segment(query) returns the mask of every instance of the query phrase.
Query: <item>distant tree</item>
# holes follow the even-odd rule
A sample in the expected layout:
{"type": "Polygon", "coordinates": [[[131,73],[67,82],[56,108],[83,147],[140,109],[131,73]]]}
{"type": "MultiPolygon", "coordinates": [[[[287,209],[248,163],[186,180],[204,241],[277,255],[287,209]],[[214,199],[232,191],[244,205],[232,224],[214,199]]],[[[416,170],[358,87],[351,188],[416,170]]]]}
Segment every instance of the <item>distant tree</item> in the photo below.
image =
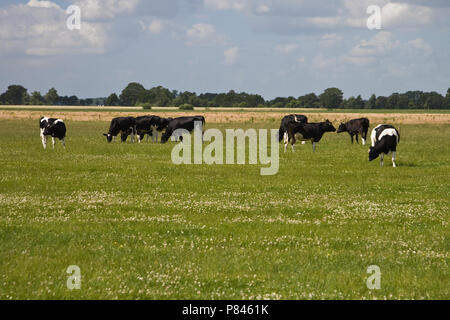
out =
{"type": "Polygon", "coordinates": [[[386,108],[391,109],[396,109],[398,106],[399,98],[399,94],[397,93],[393,93],[388,97],[387,104],[386,108]]]}
{"type": "Polygon", "coordinates": [[[57,90],[55,88],[51,88],[44,97],[45,98],[45,102],[49,105],[55,105],[58,103],[59,97],[57,90]]]}
{"type": "Polygon", "coordinates": [[[380,97],[377,97],[375,108],[378,109],[386,109],[388,104],[388,100],[387,98],[383,96],[378,96],[380,97]]]}
{"type": "Polygon", "coordinates": [[[319,97],[321,107],[330,109],[333,108],[338,108],[340,107],[343,100],[343,93],[340,89],[336,88],[327,88],[319,97]]]}
{"type": "Polygon", "coordinates": [[[315,93],[312,93],[305,95],[298,98],[299,103],[302,108],[315,108],[319,107],[319,100],[316,94],[315,93]]]}
{"type": "Polygon", "coordinates": [[[43,96],[42,96],[40,92],[36,91],[35,91],[30,94],[29,104],[32,105],[43,105],[45,104],[45,100],[43,96]]]}
{"type": "Polygon", "coordinates": [[[127,85],[127,86],[122,92],[120,96],[120,101],[126,106],[135,106],[138,102],[142,102],[142,100],[146,92],[146,90],[141,84],[134,82],[127,85]]]}
{"type": "Polygon", "coordinates": [[[372,94],[372,95],[366,103],[365,106],[366,109],[375,109],[376,107],[376,101],[377,99],[375,94],[372,94]]]}
{"type": "Polygon", "coordinates": [[[440,94],[436,92],[431,92],[427,94],[427,97],[424,106],[427,109],[439,109],[443,107],[444,105],[444,97],[440,94]]]}
{"type": "Polygon", "coordinates": [[[119,106],[120,104],[120,100],[116,94],[114,93],[113,93],[106,99],[105,104],[105,105],[110,106],[119,106]]]}
{"type": "Polygon", "coordinates": [[[448,109],[450,109],[450,88],[449,88],[446,95],[444,102],[444,107],[448,109]]]}
{"type": "Polygon", "coordinates": [[[0,96],[0,100],[3,104],[14,105],[19,105],[26,104],[28,99],[28,96],[27,89],[22,86],[18,85],[10,85],[5,93],[4,93],[0,96]]]}

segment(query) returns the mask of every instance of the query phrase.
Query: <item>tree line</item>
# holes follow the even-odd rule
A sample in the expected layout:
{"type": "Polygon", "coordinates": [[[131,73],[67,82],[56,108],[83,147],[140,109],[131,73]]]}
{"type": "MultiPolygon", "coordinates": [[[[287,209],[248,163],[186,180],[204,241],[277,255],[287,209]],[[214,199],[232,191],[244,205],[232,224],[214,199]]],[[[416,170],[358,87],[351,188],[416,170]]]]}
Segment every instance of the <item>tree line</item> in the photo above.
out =
{"type": "Polygon", "coordinates": [[[344,99],[342,90],[338,88],[329,88],[319,95],[311,93],[297,97],[280,97],[270,100],[265,100],[261,95],[242,92],[238,93],[231,89],[228,93],[203,93],[198,95],[194,92],[170,90],[161,86],[146,89],[143,85],[133,81],[118,95],[114,93],[107,97],[101,98],[80,99],[76,96],[60,96],[55,88],[51,88],[44,96],[37,90],[29,94],[27,89],[19,85],[11,85],[5,92],[0,95],[0,105],[50,105],[73,106],[95,106],[99,105],[112,106],[173,106],[177,107],[184,106],[207,107],[233,107],[244,108],[259,107],[282,108],[315,108],[338,109],[450,109],[450,87],[445,97],[437,92],[409,91],[405,93],[394,93],[389,96],[378,96],[374,94],[366,101],[360,95],[344,99]]]}

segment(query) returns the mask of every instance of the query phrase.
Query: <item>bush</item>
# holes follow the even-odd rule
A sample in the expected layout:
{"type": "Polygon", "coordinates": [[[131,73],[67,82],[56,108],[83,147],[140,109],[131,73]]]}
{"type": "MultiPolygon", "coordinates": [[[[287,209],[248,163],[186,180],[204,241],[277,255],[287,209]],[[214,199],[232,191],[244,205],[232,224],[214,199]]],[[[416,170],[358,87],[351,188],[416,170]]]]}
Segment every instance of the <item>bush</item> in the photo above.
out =
{"type": "Polygon", "coordinates": [[[145,110],[151,110],[152,108],[151,104],[149,103],[144,103],[143,105],[142,103],[142,108],[145,110]]]}
{"type": "Polygon", "coordinates": [[[179,110],[194,110],[194,107],[192,105],[188,104],[183,104],[179,106],[179,110]]]}

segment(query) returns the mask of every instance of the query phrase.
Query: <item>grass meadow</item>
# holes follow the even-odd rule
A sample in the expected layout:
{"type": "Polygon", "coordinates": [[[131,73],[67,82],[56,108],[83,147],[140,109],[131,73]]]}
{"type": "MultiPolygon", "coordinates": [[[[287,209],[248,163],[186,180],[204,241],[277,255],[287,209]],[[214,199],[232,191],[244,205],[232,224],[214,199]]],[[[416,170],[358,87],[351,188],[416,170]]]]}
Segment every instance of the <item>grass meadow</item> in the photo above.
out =
{"type": "MultiPolygon", "coordinates": [[[[108,128],[108,122],[67,122],[67,151],[58,142],[55,150],[42,148],[36,120],[3,120],[0,131],[0,299],[450,299],[449,261],[450,256],[449,225],[450,172],[450,125],[402,125],[397,164],[399,168],[391,168],[390,156],[385,159],[385,168],[380,168],[378,160],[368,163],[367,146],[351,145],[348,134],[326,134],[313,155],[311,144],[297,145],[296,153],[284,153],[280,143],[280,169],[276,176],[260,176],[261,165],[173,165],[170,156],[174,143],[108,144],[102,135],[108,128]],[[81,268],[81,290],[67,290],[67,267],[75,264],[81,268]],[[367,269],[372,264],[381,268],[381,290],[369,290],[366,285],[367,269]]],[[[277,128],[278,122],[210,124],[206,128],[277,128]]]]}

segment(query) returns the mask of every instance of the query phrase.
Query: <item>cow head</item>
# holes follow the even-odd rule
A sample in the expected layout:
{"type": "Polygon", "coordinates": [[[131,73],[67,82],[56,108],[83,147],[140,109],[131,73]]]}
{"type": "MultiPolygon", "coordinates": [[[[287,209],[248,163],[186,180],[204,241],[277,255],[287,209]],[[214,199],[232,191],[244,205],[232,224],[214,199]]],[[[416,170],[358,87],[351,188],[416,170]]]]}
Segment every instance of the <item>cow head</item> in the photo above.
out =
{"type": "Polygon", "coordinates": [[[377,157],[378,159],[379,154],[380,154],[376,148],[372,147],[370,147],[369,152],[369,161],[372,161],[376,159],[377,157]]]}
{"type": "Polygon", "coordinates": [[[341,123],[338,128],[337,133],[339,133],[346,132],[347,130],[346,125],[343,123],[341,123]]]}
{"type": "Polygon", "coordinates": [[[43,135],[45,136],[49,136],[53,134],[54,130],[53,129],[53,125],[51,125],[47,124],[44,129],[43,131],[43,135]]]}
{"type": "Polygon", "coordinates": [[[107,142],[109,143],[113,142],[112,141],[113,136],[110,134],[102,134],[107,138],[107,142]]]}
{"type": "Polygon", "coordinates": [[[169,133],[168,135],[166,131],[162,136],[161,139],[161,143],[163,144],[167,142],[171,135],[169,133]]]}
{"type": "Polygon", "coordinates": [[[325,132],[335,132],[336,130],[335,128],[329,120],[326,120],[323,127],[325,132]]]}

